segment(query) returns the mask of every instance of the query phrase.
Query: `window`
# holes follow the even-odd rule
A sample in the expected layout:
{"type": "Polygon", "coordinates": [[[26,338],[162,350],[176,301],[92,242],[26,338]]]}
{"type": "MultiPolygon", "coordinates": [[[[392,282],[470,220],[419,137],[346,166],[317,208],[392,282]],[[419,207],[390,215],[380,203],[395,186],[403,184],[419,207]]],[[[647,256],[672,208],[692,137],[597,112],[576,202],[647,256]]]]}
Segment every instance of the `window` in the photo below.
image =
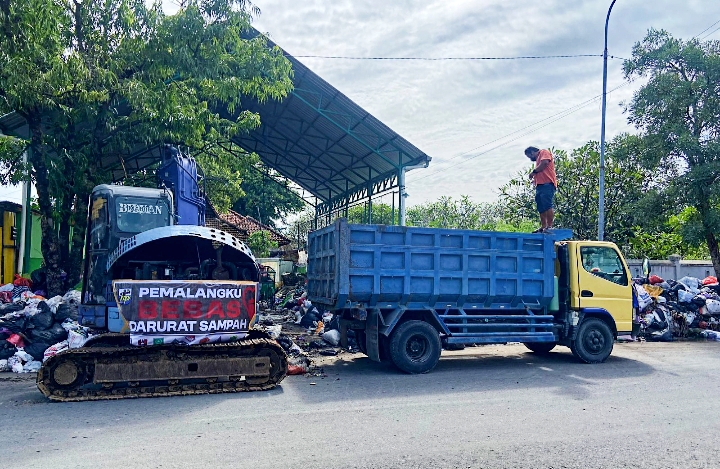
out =
{"type": "Polygon", "coordinates": [[[607,247],[587,247],[580,247],[581,261],[584,269],[588,272],[605,280],[624,286],[628,285],[628,278],[620,257],[614,249],[607,247]]]}
{"type": "Polygon", "coordinates": [[[169,207],[166,199],[152,199],[146,198],[121,196],[116,198],[116,209],[118,230],[127,233],[140,233],[155,228],[169,225],[169,207]]]}
{"type": "Polygon", "coordinates": [[[91,204],[90,237],[90,245],[92,250],[107,249],[108,237],[108,210],[107,199],[103,196],[98,196],[93,199],[91,204]]]}

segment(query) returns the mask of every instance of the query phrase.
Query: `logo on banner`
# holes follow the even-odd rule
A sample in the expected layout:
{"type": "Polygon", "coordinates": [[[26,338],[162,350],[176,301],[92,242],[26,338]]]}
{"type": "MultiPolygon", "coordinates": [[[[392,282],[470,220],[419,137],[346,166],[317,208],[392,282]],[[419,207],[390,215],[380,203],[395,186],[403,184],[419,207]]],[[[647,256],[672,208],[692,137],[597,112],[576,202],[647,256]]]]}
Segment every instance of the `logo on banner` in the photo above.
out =
{"type": "Polygon", "coordinates": [[[118,291],[118,304],[125,306],[130,304],[132,297],[132,289],[130,288],[120,288],[118,291]]]}

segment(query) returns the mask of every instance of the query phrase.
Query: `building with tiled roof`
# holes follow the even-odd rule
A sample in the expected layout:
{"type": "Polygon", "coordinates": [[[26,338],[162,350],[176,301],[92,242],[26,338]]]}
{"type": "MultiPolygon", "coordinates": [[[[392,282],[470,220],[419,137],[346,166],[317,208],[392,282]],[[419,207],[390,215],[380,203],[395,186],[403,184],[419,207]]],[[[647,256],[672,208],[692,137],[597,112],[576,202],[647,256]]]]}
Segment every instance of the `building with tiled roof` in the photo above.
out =
{"type": "Polygon", "coordinates": [[[242,215],[232,210],[224,214],[220,213],[208,202],[207,206],[206,221],[206,226],[224,231],[244,241],[253,233],[259,231],[266,231],[270,233],[270,238],[280,246],[289,245],[292,241],[280,233],[273,228],[261,223],[252,217],[242,215]]]}

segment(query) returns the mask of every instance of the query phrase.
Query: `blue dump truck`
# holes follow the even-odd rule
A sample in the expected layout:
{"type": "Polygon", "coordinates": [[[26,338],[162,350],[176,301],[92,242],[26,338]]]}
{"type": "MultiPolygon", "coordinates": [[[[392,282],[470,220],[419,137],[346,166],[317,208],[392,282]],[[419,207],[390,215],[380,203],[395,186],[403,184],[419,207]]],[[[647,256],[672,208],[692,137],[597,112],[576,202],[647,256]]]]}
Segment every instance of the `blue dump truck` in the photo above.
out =
{"type": "Polygon", "coordinates": [[[361,351],[375,361],[389,360],[406,373],[426,373],[436,366],[443,348],[450,350],[473,344],[524,343],[533,353],[547,353],[557,345],[567,346],[578,359],[586,363],[601,363],[609,357],[618,333],[631,332],[634,314],[631,277],[625,260],[613,243],[593,241],[569,241],[571,231],[557,230],[551,234],[513,233],[375,225],[356,225],[339,218],[334,224],[310,233],[308,243],[308,298],[339,315],[343,343],[347,344],[348,331],[353,330],[361,351]]]}

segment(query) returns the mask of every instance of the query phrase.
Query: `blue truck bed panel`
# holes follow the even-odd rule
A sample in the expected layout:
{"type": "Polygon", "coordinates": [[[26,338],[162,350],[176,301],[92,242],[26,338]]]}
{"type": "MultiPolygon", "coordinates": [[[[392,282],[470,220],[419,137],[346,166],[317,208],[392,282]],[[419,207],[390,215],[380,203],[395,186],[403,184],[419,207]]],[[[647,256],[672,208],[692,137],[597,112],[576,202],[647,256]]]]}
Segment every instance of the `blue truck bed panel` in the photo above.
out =
{"type": "Polygon", "coordinates": [[[471,309],[539,309],[548,306],[554,294],[554,242],[569,235],[568,231],[559,231],[554,235],[373,225],[354,225],[341,218],[333,224],[309,234],[308,255],[308,296],[312,301],[334,309],[354,307],[394,308],[399,306],[420,309],[449,307],[471,309]]]}

